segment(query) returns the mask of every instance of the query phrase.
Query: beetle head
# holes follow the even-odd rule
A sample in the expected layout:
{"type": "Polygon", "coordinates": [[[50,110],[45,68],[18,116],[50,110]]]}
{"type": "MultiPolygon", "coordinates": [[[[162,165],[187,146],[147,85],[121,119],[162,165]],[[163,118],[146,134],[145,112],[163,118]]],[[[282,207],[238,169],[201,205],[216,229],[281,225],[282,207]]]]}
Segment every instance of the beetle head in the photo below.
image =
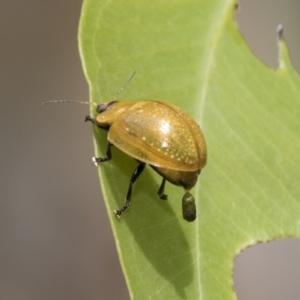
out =
{"type": "Polygon", "coordinates": [[[97,115],[96,119],[99,124],[104,125],[108,125],[110,126],[119,116],[122,113],[131,105],[133,104],[132,102],[122,101],[123,102],[115,101],[111,101],[105,103],[99,104],[96,108],[97,115]]]}
{"type": "Polygon", "coordinates": [[[98,105],[97,104],[96,111],[99,114],[104,112],[112,105],[117,102],[119,101],[112,101],[110,102],[102,103],[98,105]]]}

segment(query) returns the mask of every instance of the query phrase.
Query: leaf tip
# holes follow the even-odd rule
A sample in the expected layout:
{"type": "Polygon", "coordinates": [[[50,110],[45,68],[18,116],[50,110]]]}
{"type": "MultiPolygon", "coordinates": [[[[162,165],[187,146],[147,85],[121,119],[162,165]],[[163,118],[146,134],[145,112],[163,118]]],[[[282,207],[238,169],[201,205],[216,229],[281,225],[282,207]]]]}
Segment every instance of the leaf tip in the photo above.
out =
{"type": "Polygon", "coordinates": [[[281,41],[283,38],[283,28],[284,28],[282,24],[279,24],[277,27],[277,31],[276,29],[278,41],[281,41]]]}
{"type": "Polygon", "coordinates": [[[291,63],[288,48],[284,39],[283,34],[283,30],[284,28],[282,24],[279,24],[276,29],[278,45],[279,49],[279,69],[287,69],[292,70],[294,69],[291,63]]]}
{"type": "Polygon", "coordinates": [[[234,5],[234,9],[235,13],[239,11],[240,7],[239,3],[237,1],[234,5]]]}

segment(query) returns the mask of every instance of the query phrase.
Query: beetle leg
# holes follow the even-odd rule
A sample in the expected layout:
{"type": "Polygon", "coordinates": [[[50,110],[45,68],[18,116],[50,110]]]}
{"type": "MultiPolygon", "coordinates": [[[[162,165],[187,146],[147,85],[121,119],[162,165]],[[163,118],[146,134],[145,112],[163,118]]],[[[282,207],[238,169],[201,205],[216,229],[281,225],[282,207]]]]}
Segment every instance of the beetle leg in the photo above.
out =
{"type": "Polygon", "coordinates": [[[94,125],[102,129],[107,130],[108,130],[109,126],[107,124],[103,124],[99,123],[96,119],[91,117],[91,115],[90,117],[89,115],[85,117],[85,122],[89,121],[90,122],[94,125]]]}
{"type": "Polygon", "coordinates": [[[129,207],[131,199],[132,190],[132,186],[145,168],[145,163],[140,163],[136,169],[134,171],[131,177],[129,186],[127,194],[125,200],[125,205],[121,208],[118,210],[114,210],[114,212],[119,219],[120,217],[125,210],[129,207]]]}
{"type": "Polygon", "coordinates": [[[89,121],[94,125],[98,126],[98,123],[95,119],[88,115],[88,116],[85,117],[85,122],[89,121]]]}
{"type": "Polygon", "coordinates": [[[93,163],[95,166],[99,166],[99,164],[107,161],[111,160],[112,156],[111,152],[111,148],[112,144],[109,143],[108,146],[106,153],[106,157],[103,158],[99,157],[93,157],[92,159],[93,163]]]}
{"type": "Polygon", "coordinates": [[[163,200],[167,200],[167,196],[168,195],[164,194],[165,181],[167,180],[164,178],[163,179],[159,189],[157,193],[160,199],[163,200]]]}

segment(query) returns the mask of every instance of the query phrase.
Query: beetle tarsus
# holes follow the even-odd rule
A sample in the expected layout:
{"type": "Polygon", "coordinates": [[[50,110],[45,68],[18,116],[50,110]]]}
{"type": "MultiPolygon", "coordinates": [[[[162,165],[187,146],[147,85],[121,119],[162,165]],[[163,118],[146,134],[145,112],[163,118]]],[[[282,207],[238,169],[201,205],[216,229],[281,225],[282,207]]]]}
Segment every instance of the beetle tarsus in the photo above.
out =
{"type": "Polygon", "coordinates": [[[101,126],[97,121],[97,120],[88,115],[88,116],[85,117],[85,122],[89,122],[88,121],[92,123],[92,124],[101,128],[103,128],[101,126]]]}
{"type": "Polygon", "coordinates": [[[162,200],[167,200],[168,199],[168,195],[164,194],[160,195],[159,194],[159,198],[162,200]]]}
{"type": "Polygon", "coordinates": [[[125,206],[118,210],[114,210],[114,212],[116,216],[116,218],[117,216],[120,220],[121,216],[129,206],[129,204],[128,202],[125,206]]]}
{"type": "Polygon", "coordinates": [[[112,144],[110,143],[109,142],[108,147],[106,153],[106,157],[103,158],[99,157],[94,157],[93,156],[92,161],[95,166],[99,166],[101,163],[111,160],[112,156],[111,152],[111,148],[112,144]]]}
{"type": "Polygon", "coordinates": [[[89,121],[93,122],[94,119],[90,116],[89,115],[85,117],[85,122],[89,121]]]}
{"type": "Polygon", "coordinates": [[[100,165],[100,164],[109,160],[107,157],[102,158],[100,157],[92,157],[92,161],[93,163],[96,167],[100,165]]]}

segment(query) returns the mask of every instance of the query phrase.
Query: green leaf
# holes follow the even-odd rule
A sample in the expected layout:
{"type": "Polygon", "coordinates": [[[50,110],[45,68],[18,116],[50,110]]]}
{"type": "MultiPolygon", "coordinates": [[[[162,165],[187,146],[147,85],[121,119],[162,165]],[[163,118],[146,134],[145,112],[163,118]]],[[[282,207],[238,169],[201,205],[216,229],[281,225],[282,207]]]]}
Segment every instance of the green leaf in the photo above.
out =
{"type": "MultiPolygon", "coordinates": [[[[300,104],[299,77],[291,66],[284,41],[280,41],[280,67],[277,71],[266,66],[254,56],[238,31],[234,18],[234,1],[175,0],[171,1],[155,0],[151,1],[121,0],[110,1],[86,0],[83,7],[79,34],[81,55],[86,76],[90,86],[91,101],[96,103],[110,101],[133,71],[138,70],[134,79],[118,98],[137,101],[143,99],[158,99],[175,104],[187,112],[201,125],[207,141],[208,151],[208,163],[201,174],[198,184],[192,191],[197,200],[198,215],[196,222],[190,223],[183,220],[181,214],[181,198],[184,192],[181,188],[167,184],[168,201],[160,201],[155,194],[162,179],[149,167],[134,186],[132,204],[120,220],[114,217],[113,210],[122,206],[132,172],[137,165],[135,161],[114,148],[112,161],[104,164],[99,168],[101,185],[123,269],[132,299],[236,299],[232,284],[232,269],[235,256],[247,247],[256,243],[290,236],[299,237],[300,229],[300,187],[299,183],[300,161],[300,104]]],[[[106,133],[95,128],[96,156],[104,156],[107,146],[106,133]]]]}

